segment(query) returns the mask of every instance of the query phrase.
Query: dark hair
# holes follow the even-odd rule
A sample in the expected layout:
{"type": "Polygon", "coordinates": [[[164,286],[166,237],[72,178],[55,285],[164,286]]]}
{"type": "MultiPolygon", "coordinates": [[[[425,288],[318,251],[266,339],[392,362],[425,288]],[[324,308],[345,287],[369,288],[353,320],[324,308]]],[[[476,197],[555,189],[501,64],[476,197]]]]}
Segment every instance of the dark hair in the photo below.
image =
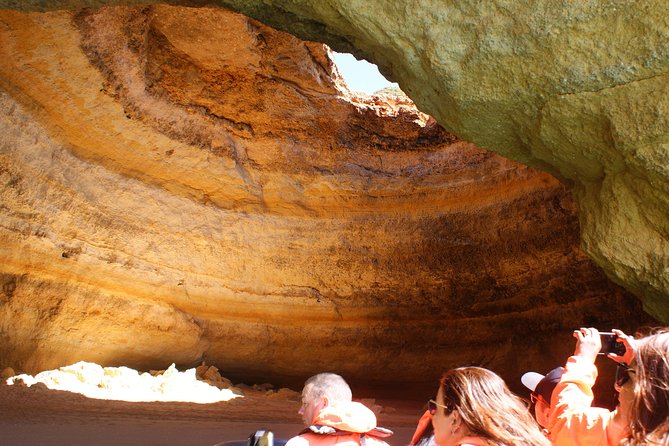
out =
{"type": "Polygon", "coordinates": [[[633,445],[664,445],[669,444],[669,329],[661,329],[651,335],[636,341],[635,358],[632,368],[636,373],[634,385],[632,406],[630,410],[630,428],[632,436],[628,444],[633,445]]]}
{"type": "Polygon", "coordinates": [[[477,367],[461,367],[446,372],[442,377],[440,382],[443,398],[442,405],[449,407],[448,412],[457,411],[468,429],[472,434],[486,439],[490,445],[499,446],[550,446],[550,442],[544,435],[523,401],[511,392],[501,378],[490,370],[477,367]]]}

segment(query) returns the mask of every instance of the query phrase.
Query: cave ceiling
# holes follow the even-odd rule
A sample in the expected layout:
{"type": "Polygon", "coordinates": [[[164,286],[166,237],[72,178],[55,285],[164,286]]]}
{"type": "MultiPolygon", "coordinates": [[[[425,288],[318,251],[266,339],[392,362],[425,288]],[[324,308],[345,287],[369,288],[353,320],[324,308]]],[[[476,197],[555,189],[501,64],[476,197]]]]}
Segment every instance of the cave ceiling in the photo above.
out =
{"type": "Polygon", "coordinates": [[[0,364],[33,371],[81,360],[154,368],[205,361],[236,375],[294,383],[319,370],[334,369],[359,382],[419,383],[435,378],[441,368],[467,363],[487,366],[509,377],[569,353],[571,329],[584,324],[632,329],[655,318],[669,321],[668,219],[667,83],[667,24],[658,18],[662,2],[581,3],[541,2],[531,10],[502,2],[422,2],[410,9],[401,1],[383,7],[372,2],[173,2],[165,6],[142,2],[0,2],[1,199],[0,230],[0,364]],[[346,90],[324,45],[369,58],[412,99],[383,96],[360,99],[346,90]],[[565,345],[552,343],[557,333],[566,334],[565,345]]]}

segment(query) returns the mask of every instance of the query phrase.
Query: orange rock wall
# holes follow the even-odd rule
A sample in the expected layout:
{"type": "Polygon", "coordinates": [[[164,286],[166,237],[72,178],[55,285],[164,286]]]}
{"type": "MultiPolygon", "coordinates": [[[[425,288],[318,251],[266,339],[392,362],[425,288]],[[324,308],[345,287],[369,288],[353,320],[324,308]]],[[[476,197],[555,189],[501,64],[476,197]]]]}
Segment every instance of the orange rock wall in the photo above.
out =
{"type": "Polygon", "coordinates": [[[496,156],[446,132],[405,98],[354,98],[343,85],[323,45],[298,40],[245,17],[221,10],[155,6],[48,13],[0,12],[0,230],[0,365],[33,372],[83,360],[145,369],[208,362],[228,376],[298,385],[310,374],[335,369],[354,382],[377,385],[431,386],[441,369],[462,364],[481,364],[512,378],[526,368],[562,361],[571,348],[571,329],[582,325],[633,328],[647,320],[634,297],[612,284],[580,249],[575,205],[568,190],[552,177],[496,156]]]}

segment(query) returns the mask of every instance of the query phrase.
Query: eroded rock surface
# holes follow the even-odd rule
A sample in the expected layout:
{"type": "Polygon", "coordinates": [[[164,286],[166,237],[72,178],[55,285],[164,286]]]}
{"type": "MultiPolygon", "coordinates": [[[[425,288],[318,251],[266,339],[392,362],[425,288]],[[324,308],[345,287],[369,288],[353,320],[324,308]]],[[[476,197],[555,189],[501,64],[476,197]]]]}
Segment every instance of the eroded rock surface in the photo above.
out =
{"type": "MultiPolygon", "coordinates": [[[[561,362],[572,347],[571,330],[580,325],[633,328],[647,320],[635,298],[617,286],[580,250],[576,207],[568,189],[553,177],[505,159],[456,138],[404,100],[351,98],[341,83],[323,45],[303,41],[236,14],[217,9],[153,6],[42,13],[0,12],[0,202],[0,365],[31,372],[84,360],[145,370],[208,361],[227,375],[299,385],[306,376],[322,370],[336,370],[354,382],[431,387],[440,371],[454,365],[480,363],[514,380],[526,368],[561,362]]],[[[507,142],[503,128],[488,130],[507,142]]]]}
{"type": "Polygon", "coordinates": [[[221,0],[216,4],[229,6],[305,38],[327,42],[336,48],[351,50],[374,61],[426,112],[455,134],[510,158],[553,173],[572,185],[581,222],[582,247],[612,278],[642,298],[646,310],[669,324],[669,73],[669,3],[663,0],[642,0],[565,2],[548,0],[527,4],[522,2],[432,1],[409,6],[404,2],[388,2],[221,0]]]}

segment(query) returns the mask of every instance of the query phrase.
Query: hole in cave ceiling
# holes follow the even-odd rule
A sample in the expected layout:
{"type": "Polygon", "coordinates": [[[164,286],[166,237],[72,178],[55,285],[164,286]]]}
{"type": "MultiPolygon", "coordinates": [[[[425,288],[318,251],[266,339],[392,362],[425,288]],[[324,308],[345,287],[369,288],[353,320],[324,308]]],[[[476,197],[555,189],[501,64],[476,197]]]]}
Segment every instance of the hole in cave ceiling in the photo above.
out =
{"type": "Polygon", "coordinates": [[[379,71],[377,66],[365,60],[357,60],[352,54],[332,52],[334,62],[345,81],[349,89],[353,92],[360,92],[371,95],[381,90],[392,91],[396,89],[399,96],[403,94],[399,88],[399,84],[388,81],[379,71]]]}

